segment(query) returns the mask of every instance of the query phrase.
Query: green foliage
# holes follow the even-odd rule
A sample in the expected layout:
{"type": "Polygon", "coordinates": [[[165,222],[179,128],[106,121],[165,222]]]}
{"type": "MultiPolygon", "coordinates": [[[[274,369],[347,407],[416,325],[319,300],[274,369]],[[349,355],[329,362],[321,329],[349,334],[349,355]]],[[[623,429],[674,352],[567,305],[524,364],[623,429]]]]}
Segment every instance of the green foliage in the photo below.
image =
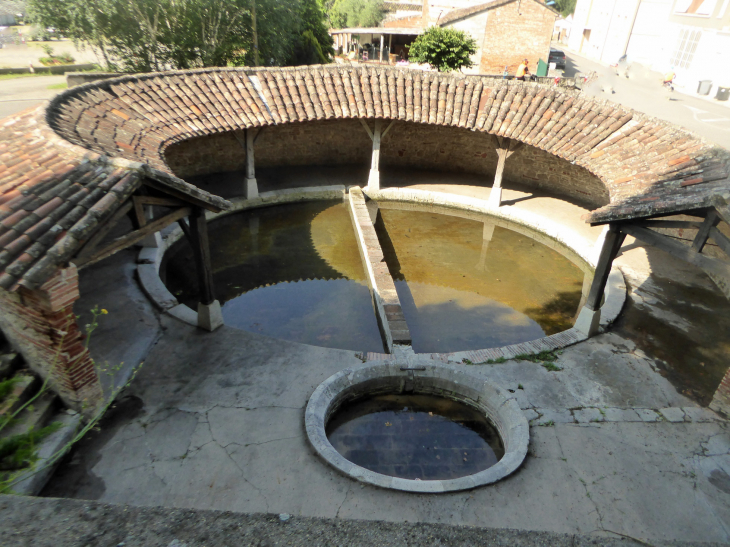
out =
{"type": "Polygon", "coordinates": [[[5,439],[0,439],[0,471],[15,470],[32,465],[37,459],[36,450],[36,446],[41,440],[59,429],[62,425],[59,421],[37,430],[32,430],[26,433],[12,436],[5,439]]]}
{"type": "Polygon", "coordinates": [[[411,47],[409,53],[409,60],[421,63],[427,63],[441,72],[445,72],[473,66],[471,58],[477,51],[476,41],[467,33],[453,29],[433,26],[428,28],[425,33],[417,38],[411,47]]]}
{"type": "Polygon", "coordinates": [[[318,0],[301,0],[301,23],[302,33],[296,46],[294,64],[324,64],[330,62],[330,57],[334,56],[333,40],[325,23],[325,14],[318,0]]]}
{"type": "Polygon", "coordinates": [[[553,8],[560,12],[563,17],[566,17],[573,13],[574,13],[577,1],[578,0],[555,0],[553,8]]]}
{"type": "Polygon", "coordinates": [[[172,69],[185,69],[198,67],[254,64],[254,41],[252,8],[255,2],[260,65],[280,65],[295,62],[300,55],[326,61],[332,52],[332,42],[324,22],[324,12],[317,0],[29,0],[29,12],[33,20],[42,28],[53,26],[78,44],[92,48],[104,59],[107,69],[131,72],[145,72],[172,69]],[[304,36],[305,31],[311,31],[311,35],[304,36]],[[312,43],[312,36],[319,47],[312,43]]]}
{"type": "Polygon", "coordinates": [[[384,17],[384,7],[383,0],[334,0],[328,8],[327,13],[332,27],[337,28],[374,27],[379,25],[384,17]]]}
{"type": "Polygon", "coordinates": [[[12,377],[2,381],[0,381],[0,403],[13,391],[15,385],[20,381],[20,377],[12,377]]]}

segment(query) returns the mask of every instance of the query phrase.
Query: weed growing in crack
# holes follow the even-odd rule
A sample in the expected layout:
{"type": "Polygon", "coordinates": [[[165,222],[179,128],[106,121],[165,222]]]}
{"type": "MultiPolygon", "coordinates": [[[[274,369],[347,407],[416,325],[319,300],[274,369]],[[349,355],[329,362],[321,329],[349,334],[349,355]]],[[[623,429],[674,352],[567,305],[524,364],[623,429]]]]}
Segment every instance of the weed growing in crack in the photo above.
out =
{"type": "Polygon", "coordinates": [[[551,427],[555,426],[555,422],[552,420],[550,420],[541,424],[537,424],[541,427],[551,427]]]}
{"type": "MultiPolygon", "coordinates": [[[[59,422],[55,422],[43,428],[31,430],[19,435],[14,435],[0,441],[0,494],[12,494],[12,488],[15,484],[24,481],[43,470],[55,465],[68,451],[92,429],[98,429],[98,423],[121,391],[132,382],[143,363],[133,370],[126,384],[113,390],[107,402],[100,405],[88,421],[81,426],[67,443],[46,459],[42,466],[36,468],[38,442],[47,435],[59,430],[63,425],[59,422]]],[[[32,409],[35,402],[51,389],[50,380],[56,367],[60,361],[60,349],[63,345],[63,337],[50,369],[39,389],[32,397],[8,416],[0,419],[0,431],[14,423],[23,410],[32,409]]],[[[91,309],[92,321],[84,326],[86,334],[84,345],[87,351],[92,332],[98,327],[98,317],[109,313],[98,305],[91,309]]],[[[113,367],[105,366],[95,366],[99,373],[103,373],[113,377],[123,366],[123,362],[113,367]]],[[[68,318],[69,323],[77,320],[78,316],[70,314],[68,318]]],[[[87,409],[88,401],[82,401],[82,412],[87,409]]],[[[84,359],[87,354],[81,354],[78,359],[84,359]]],[[[63,336],[70,329],[66,328],[63,336]]]]}
{"type": "Polygon", "coordinates": [[[553,364],[558,358],[558,353],[545,350],[535,354],[519,354],[514,357],[514,359],[527,361],[535,363],[539,363],[549,370],[562,370],[562,369],[553,364]],[[552,365],[552,368],[548,367],[548,363],[552,365]]]}

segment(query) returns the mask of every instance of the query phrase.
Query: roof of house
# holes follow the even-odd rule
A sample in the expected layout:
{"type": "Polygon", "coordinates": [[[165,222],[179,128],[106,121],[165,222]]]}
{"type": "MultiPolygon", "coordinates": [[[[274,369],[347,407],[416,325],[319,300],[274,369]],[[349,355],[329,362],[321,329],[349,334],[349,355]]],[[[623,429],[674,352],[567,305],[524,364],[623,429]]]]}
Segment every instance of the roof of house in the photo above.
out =
{"type": "MultiPolygon", "coordinates": [[[[439,19],[438,24],[439,26],[443,26],[452,22],[472,16],[483,12],[489,10],[497,8],[518,0],[492,0],[492,1],[473,6],[449,11],[446,15],[439,19]]],[[[560,14],[557,11],[539,0],[524,0],[536,2],[546,9],[552,12],[557,16],[560,14]]]]}
{"type": "Polygon", "coordinates": [[[389,35],[387,34],[396,35],[419,35],[424,33],[424,29],[421,28],[409,27],[400,28],[396,27],[374,27],[362,28],[358,27],[356,28],[332,29],[328,32],[331,34],[380,34],[389,35]]]}
{"type": "Polygon", "coordinates": [[[144,178],[154,178],[168,187],[176,190],[215,210],[226,209],[231,205],[225,200],[207,193],[172,176],[129,162],[111,162],[101,155],[64,141],[48,128],[44,120],[45,108],[39,107],[0,121],[0,287],[13,290],[19,286],[37,287],[50,278],[59,266],[65,263],[80,250],[106,219],[110,218],[142,183],[144,178]]]}
{"type": "Polygon", "coordinates": [[[226,208],[228,203],[175,177],[165,162],[165,151],[168,146],[194,137],[261,126],[329,119],[380,118],[443,126],[513,138],[585,168],[599,178],[609,191],[611,203],[591,213],[589,222],[603,223],[710,206],[730,199],[730,152],[681,128],[605,100],[586,96],[578,91],[486,77],[418,71],[395,67],[345,67],[328,65],[311,67],[210,69],[127,76],[72,88],[55,97],[44,114],[39,109],[0,121],[0,287],[36,286],[74,253],[96,224],[109,217],[145,177],[152,176],[216,208],[226,208]]]}

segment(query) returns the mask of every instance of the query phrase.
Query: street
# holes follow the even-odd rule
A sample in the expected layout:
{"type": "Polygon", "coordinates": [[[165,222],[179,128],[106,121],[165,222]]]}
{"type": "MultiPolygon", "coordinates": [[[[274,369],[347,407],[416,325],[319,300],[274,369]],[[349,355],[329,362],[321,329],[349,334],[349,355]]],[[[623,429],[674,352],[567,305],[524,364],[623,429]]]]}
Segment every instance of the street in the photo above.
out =
{"type": "Polygon", "coordinates": [[[730,150],[730,101],[724,102],[703,99],[682,93],[678,89],[672,92],[661,86],[662,75],[644,68],[639,65],[634,65],[629,68],[629,78],[615,74],[614,69],[580,56],[563,48],[567,57],[565,76],[571,76],[578,72],[587,73],[595,71],[599,77],[583,91],[592,96],[609,100],[681,126],[730,150]],[[609,86],[614,90],[612,94],[602,90],[609,86]]]}
{"type": "Polygon", "coordinates": [[[8,79],[0,79],[0,119],[1,119],[36,105],[41,102],[51,98],[62,90],[58,88],[49,89],[49,86],[55,86],[65,83],[65,75],[53,75],[51,76],[31,76],[8,79]]]}

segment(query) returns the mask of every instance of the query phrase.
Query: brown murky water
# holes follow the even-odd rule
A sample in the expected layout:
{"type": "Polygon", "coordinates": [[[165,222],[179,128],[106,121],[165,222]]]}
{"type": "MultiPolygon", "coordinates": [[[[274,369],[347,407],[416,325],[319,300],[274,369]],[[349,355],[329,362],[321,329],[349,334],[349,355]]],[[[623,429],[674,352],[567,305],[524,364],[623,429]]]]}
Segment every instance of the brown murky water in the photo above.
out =
{"type": "MultiPolygon", "coordinates": [[[[376,228],[412,334],[416,352],[444,352],[495,347],[536,339],[571,327],[581,299],[584,273],[571,260],[528,236],[486,222],[444,214],[387,208],[381,210],[376,228]]],[[[346,205],[329,201],[293,204],[250,210],[210,222],[211,255],[216,295],[221,302],[225,324],[278,338],[327,347],[378,352],[384,351],[354,232],[346,205]]],[[[197,279],[189,245],[182,239],[168,251],[161,273],[169,289],[182,302],[196,309],[198,300],[197,279]]]]}
{"type": "Polygon", "coordinates": [[[584,275],[578,266],[556,251],[523,234],[490,223],[486,215],[482,221],[447,214],[399,209],[397,204],[382,204],[376,227],[389,269],[396,282],[396,287],[413,340],[414,349],[418,352],[443,352],[496,347],[535,339],[571,328],[581,300],[584,275]]]}
{"type": "Polygon", "coordinates": [[[326,433],[332,446],[349,461],[378,473],[407,479],[434,480],[454,479],[479,472],[497,463],[505,453],[502,442],[496,430],[481,412],[462,403],[429,395],[382,395],[359,399],[340,408],[327,423],[326,433]]]}

